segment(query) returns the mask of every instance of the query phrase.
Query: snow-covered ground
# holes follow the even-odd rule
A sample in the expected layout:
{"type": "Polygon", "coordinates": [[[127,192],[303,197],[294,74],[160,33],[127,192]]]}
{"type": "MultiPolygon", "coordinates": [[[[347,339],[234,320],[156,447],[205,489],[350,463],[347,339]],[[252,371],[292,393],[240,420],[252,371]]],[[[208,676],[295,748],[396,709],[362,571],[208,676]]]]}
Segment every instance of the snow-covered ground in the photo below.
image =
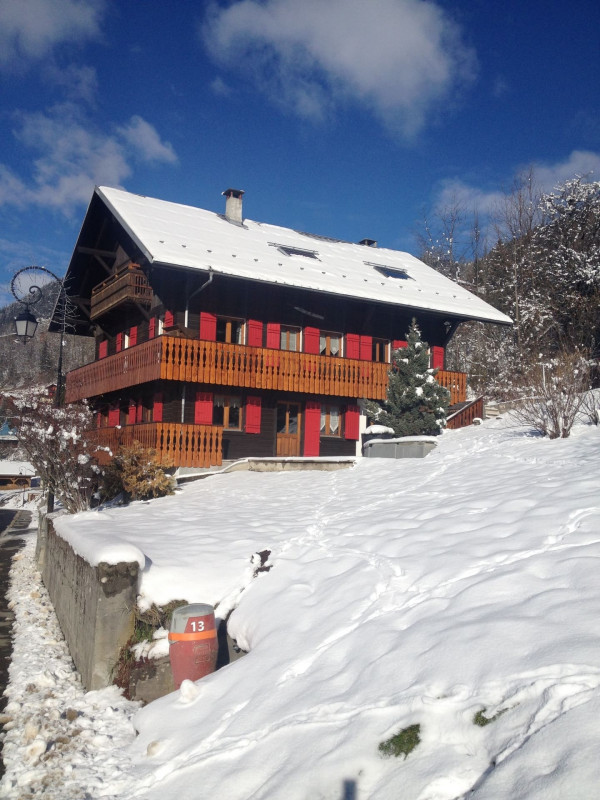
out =
{"type": "MultiPolygon", "coordinates": [[[[64,746],[59,760],[66,789],[80,770],[87,796],[160,800],[285,798],[449,800],[460,797],[541,800],[597,797],[600,777],[597,754],[600,743],[600,591],[600,429],[581,425],[568,440],[548,441],[498,419],[473,428],[445,433],[435,451],[423,460],[364,459],[353,470],[333,472],[221,474],[187,486],[173,498],[62,518],[59,531],[92,560],[127,553],[144,563],[140,595],[144,604],[179,599],[219,603],[219,614],[233,608],[228,630],[250,654],[218,672],[147,706],[132,717],[139,734],[134,738],[128,719],[133,709],[111,690],[85,694],[77,687],[63,652],[54,666],[59,634],[52,627],[51,642],[29,646],[49,656],[33,659],[34,678],[23,655],[11,675],[11,703],[21,739],[9,753],[2,797],[22,798],[54,750],[51,715],[27,703],[27,682],[49,692],[59,719],[67,706],[89,721],[94,748],[64,746]],[[381,758],[378,744],[405,727],[420,724],[420,743],[407,758],[381,758]],[[269,549],[272,569],[253,578],[252,553],[269,549]],[[475,725],[474,716],[484,709],[489,725],[475,725]],[[26,750],[37,739],[39,754],[26,750]]],[[[17,629],[17,644],[45,619],[47,600],[19,573],[17,608],[36,603],[17,629]]],[[[71,797],[55,775],[50,789],[37,789],[36,797],[71,797]]]]}

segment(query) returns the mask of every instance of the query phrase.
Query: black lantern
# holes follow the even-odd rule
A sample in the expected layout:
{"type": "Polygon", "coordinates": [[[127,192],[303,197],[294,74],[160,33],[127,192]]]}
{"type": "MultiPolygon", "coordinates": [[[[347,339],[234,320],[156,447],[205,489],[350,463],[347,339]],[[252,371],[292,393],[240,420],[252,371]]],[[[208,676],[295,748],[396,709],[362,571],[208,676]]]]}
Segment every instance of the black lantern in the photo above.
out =
{"type": "Polygon", "coordinates": [[[17,336],[22,337],[24,342],[34,337],[38,324],[36,317],[30,312],[28,308],[25,308],[14,320],[15,329],[17,336]]]}

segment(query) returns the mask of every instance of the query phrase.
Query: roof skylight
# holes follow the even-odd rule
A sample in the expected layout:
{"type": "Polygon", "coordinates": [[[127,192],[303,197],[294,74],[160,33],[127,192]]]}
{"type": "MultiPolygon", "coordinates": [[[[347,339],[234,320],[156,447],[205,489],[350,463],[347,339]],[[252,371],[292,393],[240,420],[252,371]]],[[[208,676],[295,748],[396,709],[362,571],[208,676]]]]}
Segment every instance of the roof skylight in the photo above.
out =
{"type": "Polygon", "coordinates": [[[371,266],[386,277],[405,280],[414,279],[403,269],[370,262],[364,262],[366,266],[371,266]]]}
{"type": "Polygon", "coordinates": [[[318,252],[313,250],[309,250],[292,246],[273,243],[269,243],[270,245],[275,247],[282,253],[289,256],[299,256],[318,260],[318,252]]]}

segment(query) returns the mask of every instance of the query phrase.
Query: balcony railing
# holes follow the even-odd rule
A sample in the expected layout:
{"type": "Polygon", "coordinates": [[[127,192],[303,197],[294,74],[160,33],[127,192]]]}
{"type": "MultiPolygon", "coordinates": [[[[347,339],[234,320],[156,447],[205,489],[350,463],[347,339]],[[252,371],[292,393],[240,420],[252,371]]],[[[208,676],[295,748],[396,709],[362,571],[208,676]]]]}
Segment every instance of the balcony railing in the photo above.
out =
{"type": "Polygon", "coordinates": [[[137,265],[129,264],[92,289],[90,316],[92,320],[100,317],[123,303],[133,302],[150,308],[152,297],[152,290],[145,275],[137,265]]]}
{"type": "Polygon", "coordinates": [[[386,396],[388,364],[239,345],[162,336],[77,369],[67,374],[66,401],[71,402],[159,379],[239,387],[336,396],[381,399],[386,396]]]}
{"type": "MultiPolygon", "coordinates": [[[[77,369],[67,375],[65,401],[72,402],[156,380],[169,380],[322,395],[383,400],[386,396],[388,364],[215,342],[185,339],[171,336],[162,336],[77,369]]],[[[451,404],[466,401],[466,373],[439,370],[436,379],[451,392],[451,404]]]]}
{"type": "MultiPolygon", "coordinates": [[[[157,459],[161,466],[168,467],[173,465],[200,468],[222,465],[222,428],[215,426],[160,423],[143,423],[119,428],[99,428],[86,434],[89,441],[97,446],[109,448],[113,454],[120,445],[128,446],[137,441],[147,448],[153,448],[157,453],[157,459]]],[[[109,460],[110,454],[100,450],[98,454],[100,462],[109,460]]]]}
{"type": "Polygon", "coordinates": [[[439,370],[436,375],[436,378],[439,383],[450,391],[450,405],[466,401],[467,378],[467,374],[462,372],[439,370]]]}

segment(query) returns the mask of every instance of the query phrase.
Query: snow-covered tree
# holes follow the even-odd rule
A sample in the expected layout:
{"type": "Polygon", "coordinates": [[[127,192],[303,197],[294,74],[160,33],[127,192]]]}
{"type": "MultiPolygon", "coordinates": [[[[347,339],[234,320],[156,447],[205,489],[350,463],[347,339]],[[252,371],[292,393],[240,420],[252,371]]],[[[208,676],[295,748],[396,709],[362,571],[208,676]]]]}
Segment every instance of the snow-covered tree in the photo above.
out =
{"type": "Polygon", "coordinates": [[[48,491],[52,492],[68,512],[75,513],[88,508],[92,494],[97,484],[98,470],[94,456],[97,448],[86,440],[86,431],[93,429],[93,417],[86,404],[76,403],[59,408],[50,403],[46,395],[40,392],[14,399],[18,410],[14,418],[20,444],[48,491]]]}
{"type": "Polygon", "coordinates": [[[445,426],[447,410],[450,396],[448,390],[438,384],[434,376],[438,370],[429,367],[429,352],[427,343],[422,341],[419,329],[414,318],[407,336],[407,347],[395,350],[392,357],[392,365],[388,377],[387,400],[380,404],[372,402],[367,405],[367,413],[379,423],[391,427],[397,435],[403,436],[414,435],[438,435],[445,426]]]}

